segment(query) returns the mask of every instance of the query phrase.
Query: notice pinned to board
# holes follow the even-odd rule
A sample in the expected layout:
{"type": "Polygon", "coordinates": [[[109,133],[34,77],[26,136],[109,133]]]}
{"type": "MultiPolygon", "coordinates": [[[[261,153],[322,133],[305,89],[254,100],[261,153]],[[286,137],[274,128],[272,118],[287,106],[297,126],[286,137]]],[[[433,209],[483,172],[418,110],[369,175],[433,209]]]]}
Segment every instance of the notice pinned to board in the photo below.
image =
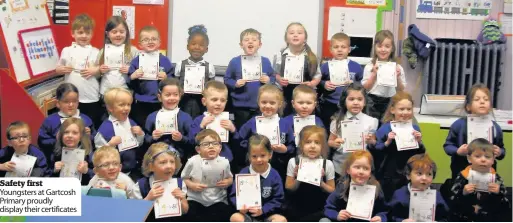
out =
{"type": "Polygon", "coordinates": [[[134,39],[135,37],[135,6],[113,6],[113,15],[116,16],[121,16],[127,23],[129,30],[130,35],[130,39],[134,39]]]}
{"type": "Polygon", "coordinates": [[[513,29],[512,18],[512,14],[508,14],[500,13],[498,19],[501,24],[501,30],[505,36],[512,36],[513,29]]]}
{"type": "Polygon", "coordinates": [[[140,4],[157,5],[164,5],[164,0],[133,0],[133,4],[140,4]]]}

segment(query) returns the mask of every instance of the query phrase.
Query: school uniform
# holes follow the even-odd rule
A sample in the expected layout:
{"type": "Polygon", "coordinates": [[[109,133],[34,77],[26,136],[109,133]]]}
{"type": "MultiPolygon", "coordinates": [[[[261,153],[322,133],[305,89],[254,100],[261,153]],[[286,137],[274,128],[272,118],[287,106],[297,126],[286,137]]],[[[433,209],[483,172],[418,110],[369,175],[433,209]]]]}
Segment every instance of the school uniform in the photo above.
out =
{"type": "MultiPolygon", "coordinates": [[[[91,150],[89,154],[85,154],[84,161],[86,161],[88,165],[88,168],[87,173],[81,175],[81,185],[88,185],[90,180],[95,174],[93,170],[94,166],[92,160],[93,152],[91,147],[91,150]]],[[[60,170],[59,172],[55,172],[55,163],[61,161],[62,159],[62,148],[61,150],[58,154],[54,152],[52,155],[51,162],[50,160],[49,168],[51,172],[51,177],[59,177],[60,175],[60,170]]],[[[79,147],[74,149],[82,149],[80,146],[79,147]]]]}
{"type": "MultiPolygon", "coordinates": [[[[230,143],[233,143],[235,133],[231,133],[231,132],[227,130],[229,135],[229,142],[223,142],[221,151],[219,155],[226,158],[227,159],[231,162],[233,159],[233,154],[231,149],[230,148],[230,143]]],[[[202,121],[206,114],[208,114],[206,111],[205,113],[195,118],[193,122],[190,130],[189,137],[192,141],[199,132],[203,130],[200,126],[202,121]]]]}
{"type": "MultiPolygon", "coordinates": [[[[114,87],[121,87],[127,89],[128,89],[127,81],[128,82],[129,82],[129,78],[127,74],[122,74],[119,69],[113,69],[103,74],[102,75],[100,83],[100,95],[104,95],[107,90],[114,87]]],[[[124,58],[123,62],[124,61],[128,63],[134,58],[138,55],[139,51],[135,46],[131,46],[130,49],[130,53],[127,55],[125,51],[124,58]]],[[[98,60],[102,58],[99,56],[104,54],[104,49],[102,48],[99,53],[98,60]]]]}
{"type": "MultiPolygon", "coordinates": [[[[331,117],[339,110],[338,104],[342,93],[346,90],[347,86],[339,86],[334,89],[330,91],[325,88],[325,83],[330,80],[329,62],[325,62],[327,63],[322,64],[320,68],[322,76],[321,81],[318,88],[320,92],[319,98],[320,98],[319,102],[320,108],[322,112],[319,113],[323,121],[325,126],[329,125],[331,121],[331,117]]],[[[354,82],[360,82],[363,77],[363,71],[360,64],[348,59],[347,61],[350,80],[354,82]]],[[[345,107],[345,104],[341,105],[345,107]]]]}
{"type": "MultiPolygon", "coordinates": [[[[127,83],[129,87],[134,93],[134,99],[133,108],[130,114],[133,119],[140,126],[144,126],[147,116],[153,112],[159,110],[161,106],[161,104],[158,99],[158,95],[159,87],[160,80],[145,80],[137,79],[131,80],[130,76],[137,70],[139,69],[139,56],[136,56],[131,62],[129,70],[127,75],[128,75],[127,83]]],[[[163,71],[166,73],[166,77],[170,78],[174,77],[174,68],[170,60],[165,56],[159,53],[159,72],[163,71]]]]}
{"type": "MultiPolygon", "coordinates": [[[[232,104],[234,116],[234,123],[237,129],[239,128],[251,118],[259,113],[257,100],[259,88],[264,84],[259,81],[246,82],[244,86],[239,87],[235,87],[237,80],[242,79],[242,56],[238,56],[231,59],[227,68],[224,78],[224,82],[229,90],[232,101],[232,104]]],[[[268,58],[261,56],[262,72],[270,78],[269,84],[273,84],[275,81],[274,71],[268,58]]]]}
{"type": "MultiPolygon", "coordinates": [[[[36,146],[30,144],[26,153],[22,155],[28,155],[33,156],[37,158],[31,173],[30,177],[46,177],[50,175],[51,171],[49,170],[47,160],[43,152],[39,150],[36,146]]],[[[13,147],[7,146],[0,150],[0,164],[2,164],[11,161],[12,156],[15,155],[15,151],[13,147]]],[[[7,171],[0,171],[0,177],[5,177],[7,171]]]]}
{"type": "MultiPolygon", "coordinates": [[[[185,74],[186,70],[186,66],[203,66],[205,69],[204,84],[206,85],[207,82],[215,78],[215,69],[212,63],[210,63],[202,59],[202,60],[195,62],[189,58],[184,60],[180,61],[176,64],[175,76],[179,79],[182,87],[184,86],[185,74]]],[[[196,94],[184,93],[180,101],[179,107],[184,109],[184,112],[188,113],[193,119],[203,114],[206,110],[201,101],[202,94],[196,94]]]]}
{"type": "MultiPolygon", "coordinates": [[[[282,121],[285,126],[286,129],[290,129],[288,131],[293,133],[293,136],[292,136],[295,143],[296,137],[299,137],[299,135],[296,136],[294,130],[294,116],[298,116],[296,115],[298,114],[294,113],[290,115],[280,119],[280,121],[282,121]]],[[[315,125],[322,128],[326,128],[325,127],[322,120],[317,116],[315,116],[315,125]]],[[[296,146],[298,146],[297,144],[296,146]]]]}
{"type": "MultiPolygon", "coordinates": [[[[389,220],[396,222],[401,222],[404,220],[409,218],[410,203],[411,189],[411,183],[395,191],[389,203],[390,210],[389,215],[389,220]]],[[[449,209],[447,205],[440,192],[436,191],[435,221],[440,222],[448,221],[449,209]]]]}
{"type": "MultiPolygon", "coordinates": [[[[455,179],[458,174],[464,169],[468,166],[467,156],[461,156],[457,154],[457,151],[460,146],[467,143],[467,118],[460,118],[453,123],[450,128],[448,135],[444,144],[444,149],[447,155],[451,156],[451,163],[452,179],[455,179]]],[[[493,131],[492,135],[493,139],[492,145],[497,145],[501,150],[501,154],[495,159],[500,160],[504,159],[506,152],[504,146],[503,137],[503,133],[501,127],[493,120],[493,131]]],[[[497,163],[498,162],[494,162],[493,166],[496,170],[497,163]]]]}

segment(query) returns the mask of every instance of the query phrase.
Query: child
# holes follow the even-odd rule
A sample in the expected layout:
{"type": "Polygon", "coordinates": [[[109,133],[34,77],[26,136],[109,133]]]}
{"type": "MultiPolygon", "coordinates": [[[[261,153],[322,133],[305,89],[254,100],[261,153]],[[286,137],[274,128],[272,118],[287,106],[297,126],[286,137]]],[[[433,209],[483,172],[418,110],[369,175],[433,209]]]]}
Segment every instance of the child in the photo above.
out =
{"type": "MultiPolygon", "coordinates": [[[[160,181],[176,180],[178,187],[172,191],[172,195],[180,201],[182,216],[180,217],[161,218],[159,221],[184,221],[183,217],[189,210],[189,205],[186,196],[187,188],[185,184],[183,184],[182,178],[173,178],[174,175],[177,174],[182,164],[178,152],[173,147],[161,142],[151,145],[144,156],[142,167],[144,177],[138,180],[136,184],[129,193],[129,198],[134,199],[142,199],[152,201],[154,201],[163,195],[164,189],[161,185],[153,186],[153,182],[160,181]]],[[[154,221],[155,216],[153,208],[146,221],[154,221]]]]}
{"type": "Polygon", "coordinates": [[[121,67],[117,68],[111,68],[105,64],[106,60],[105,55],[105,48],[101,49],[98,58],[100,66],[100,70],[102,77],[100,87],[100,94],[105,95],[106,91],[111,88],[116,87],[128,88],[127,84],[128,78],[127,74],[129,70],[129,66],[127,65],[133,58],[137,56],[138,52],[137,48],[130,45],[130,35],[128,26],[125,20],[119,16],[113,16],[106,22],[105,31],[104,44],[111,44],[116,47],[120,47],[124,46],[124,48],[121,67]]]}
{"type": "MultiPolygon", "coordinates": [[[[456,120],[451,126],[444,147],[445,152],[451,157],[451,163],[452,179],[455,179],[456,177],[468,164],[466,156],[468,155],[467,134],[467,118],[466,117],[456,120]]],[[[468,115],[469,114],[480,116],[488,115],[492,112],[491,97],[489,89],[483,84],[475,84],[469,90],[465,98],[464,108],[468,115]]],[[[493,139],[491,143],[494,145],[494,155],[496,159],[500,160],[504,159],[506,151],[504,147],[502,128],[492,119],[493,129],[492,133],[493,139]]],[[[494,163],[492,167],[496,168],[496,163],[494,163]]]]}
{"type": "MultiPolygon", "coordinates": [[[[326,134],[324,128],[318,126],[310,125],[302,129],[298,156],[289,160],[287,168],[287,175],[285,187],[291,194],[288,198],[289,205],[288,208],[289,217],[291,221],[317,221],[323,217],[323,210],[328,195],[335,190],[335,170],[332,161],[326,159],[328,151],[327,152],[326,134]],[[323,159],[322,176],[323,176],[319,186],[315,186],[311,184],[297,181],[297,176],[299,168],[300,159],[323,159]]],[[[301,87],[299,85],[295,90],[301,87]]]]}
{"type": "Polygon", "coordinates": [[[63,122],[57,135],[57,139],[50,164],[50,170],[53,170],[53,176],[59,176],[66,164],[62,160],[62,156],[64,152],[72,151],[76,149],[84,150],[85,155],[84,160],[80,161],[76,167],[77,172],[81,178],[81,185],[88,185],[90,179],[94,176],[93,165],[91,161],[92,151],[92,145],[89,136],[85,132],[85,127],[83,122],[81,119],[72,117],[63,122]]]}
{"type": "Polygon", "coordinates": [[[10,123],[6,130],[6,134],[8,142],[8,146],[1,149],[0,152],[0,177],[4,177],[7,172],[11,172],[16,170],[16,164],[11,160],[13,155],[27,155],[32,156],[37,158],[35,162],[30,177],[45,177],[50,174],[48,168],[47,160],[44,154],[35,146],[31,144],[30,128],[27,123],[20,121],[17,121],[10,123]]]}
{"type": "Polygon", "coordinates": [[[493,168],[495,148],[491,143],[484,139],[479,138],[472,141],[467,147],[467,158],[470,165],[460,172],[454,180],[454,184],[451,189],[451,193],[449,198],[452,217],[451,221],[503,221],[508,218],[504,214],[510,210],[511,204],[508,198],[506,188],[502,179],[493,168]],[[472,172],[483,174],[489,173],[493,174],[494,181],[488,184],[487,192],[477,191],[477,185],[469,182],[472,172]]]}
{"type": "MultiPolygon", "coordinates": [[[[196,25],[189,28],[189,34],[187,48],[190,54],[190,57],[177,63],[175,72],[175,76],[180,79],[181,86],[184,86],[184,82],[186,74],[186,66],[197,66],[204,67],[205,72],[204,79],[204,84],[215,78],[215,69],[212,63],[209,63],[203,59],[204,54],[208,52],[209,38],[207,34],[207,29],[202,25],[196,25]]],[[[185,93],[180,103],[180,107],[193,118],[203,114],[205,110],[202,104],[202,98],[200,93],[185,93]]]]}
{"type": "Polygon", "coordinates": [[[399,91],[392,97],[388,108],[383,119],[384,123],[377,131],[376,134],[377,142],[375,147],[368,148],[384,152],[384,160],[380,165],[380,171],[377,175],[383,188],[385,198],[390,199],[394,191],[407,183],[405,176],[401,174],[408,159],[414,155],[425,153],[425,148],[422,143],[422,137],[419,126],[412,123],[412,128],[414,129],[411,134],[413,135],[418,144],[418,148],[399,151],[395,141],[396,133],[392,131],[392,126],[391,121],[406,122],[411,121],[413,116],[413,99],[407,92],[399,91]]]}
{"type": "Polygon", "coordinates": [[[371,116],[381,121],[385,113],[385,111],[389,103],[391,97],[395,95],[397,91],[403,91],[406,86],[406,81],[404,71],[400,64],[396,64],[397,87],[391,87],[378,85],[377,80],[378,61],[381,62],[395,62],[396,47],[395,46],[393,33],[388,30],[382,30],[375,34],[374,43],[374,55],[371,63],[367,64],[364,69],[362,84],[369,93],[369,99],[368,103],[370,117],[371,116]]]}
{"type": "MultiPolygon", "coordinates": [[[[405,174],[410,183],[395,191],[389,205],[391,209],[389,213],[389,217],[391,221],[400,222],[402,221],[407,222],[414,222],[414,219],[409,218],[410,204],[411,190],[422,191],[430,189],[431,184],[436,174],[437,167],[435,162],[431,160],[427,154],[418,154],[411,157],[408,161],[405,167],[405,174]]],[[[438,222],[443,221],[447,221],[449,211],[448,207],[439,191],[436,191],[436,195],[435,220],[438,222]]]]}
{"type": "Polygon", "coordinates": [[[190,158],[187,162],[181,175],[188,189],[187,194],[187,198],[189,202],[189,221],[197,221],[201,222],[210,221],[227,221],[233,212],[227,202],[227,192],[226,188],[233,184],[233,176],[230,170],[230,163],[224,158],[219,156],[221,148],[221,140],[218,134],[214,130],[206,129],[198,133],[195,139],[197,144],[196,149],[198,154],[190,158]],[[210,168],[205,168],[207,164],[211,164],[210,168]]]}
{"type": "MultiPolygon", "coordinates": [[[[374,135],[378,127],[379,122],[377,119],[367,115],[362,111],[366,111],[366,92],[364,87],[357,83],[351,83],[341,94],[339,102],[340,111],[333,118],[330,125],[330,135],[328,140],[328,144],[333,150],[333,161],[335,169],[335,178],[337,179],[344,173],[340,172],[342,168],[343,163],[350,154],[347,151],[345,154],[341,146],[344,142],[341,130],[341,121],[348,120],[359,120],[364,129],[366,149],[371,150],[371,153],[375,152],[371,149],[376,145],[376,139],[374,135]]],[[[380,167],[378,166],[375,159],[374,165],[380,167]]]]}
{"type": "Polygon", "coordinates": [[[129,175],[132,179],[135,178],[137,173],[134,171],[138,165],[137,164],[136,155],[143,143],[145,134],[140,127],[132,120],[128,117],[131,109],[132,99],[132,94],[127,89],[118,87],[116,88],[112,88],[105,92],[104,100],[108,111],[110,115],[102,124],[99,128],[98,132],[95,137],[95,145],[97,149],[103,146],[109,146],[116,147],[120,152],[122,167],[121,171],[129,175]]]}
{"type": "Polygon", "coordinates": [[[81,112],[85,114],[91,118],[96,126],[101,125],[101,107],[98,76],[99,72],[99,68],[96,63],[99,50],[91,45],[90,43],[95,25],[94,21],[86,14],[81,14],[76,17],[71,26],[72,30],[72,36],[75,41],[72,45],[63,49],[61,55],[58,65],[56,69],[56,73],[61,74],[65,74],[65,81],[76,86],[80,93],[79,102],[78,106],[81,112]]]}
{"type": "MultiPolygon", "coordinates": [[[[258,105],[263,117],[279,121],[280,139],[280,144],[272,145],[271,147],[274,152],[271,162],[271,164],[278,172],[282,180],[285,180],[288,160],[295,155],[296,148],[293,136],[293,132],[290,127],[286,128],[286,123],[281,120],[279,116],[283,108],[284,101],[282,92],[278,88],[277,86],[270,84],[266,84],[259,89],[258,96],[258,105]]],[[[253,117],[242,126],[235,137],[240,143],[240,148],[243,154],[247,154],[248,148],[248,140],[250,136],[257,133],[262,135],[262,129],[261,132],[257,132],[256,125],[257,117],[253,117]]],[[[239,159],[238,161],[239,165],[245,161],[239,159]]]]}
{"type": "Polygon", "coordinates": [[[90,181],[88,185],[93,187],[97,187],[101,188],[110,187],[116,188],[125,191],[129,191],[135,184],[129,176],[124,173],[120,172],[122,166],[120,158],[119,151],[115,147],[109,146],[103,146],[95,151],[93,155],[92,161],[94,166],[93,170],[95,174],[94,176],[90,181]]]}
{"type": "MultiPolygon", "coordinates": [[[[204,129],[206,129],[208,125],[212,123],[217,116],[224,112],[227,101],[228,93],[227,87],[223,83],[218,81],[212,80],[207,83],[204,91],[203,92],[203,97],[201,101],[203,105],[207,108],[207,112],[195,118],[192,125],[189,137],[192,138],[199,132],[204,129]]],[[[229,137],[228,135],[229,142],[222,142],[222,149],[220,153],[220,156],[224,157],[231,162],[233,160],[233,156],[232,152],[230,148],[230,143],[233,142],[233,137],[236,131],[235,127],[231,120],[221,120],[220,124],[222,128],[229,131],[229,137]]]]}
{"type": "Polygon", "coordinates": [[[244,55],[234,57],[229,63],[223,80],[231,92],[230,96],[232,97],[233,109],[235,123],[235,127],[239,128],[250,119],[258,114],[257,97],[257,92],[261,85],[269,83],[274,83],[275,78],[272,74],[274,73],[272,66],[268,58],[264,57],[260,57],[260,66],[262,74],[258,81],[250,81],[243,79],[242,58],[244,56],[257,56],[259,48],[261,47],[261,33],[254,29],[245,29],[240,36],[240,45],[244,52],[244,55]]]}
{"type": "MultiPolygon", "coordinates": [[[[261,208],[244,208],[233,214],[230,218],[231,222],[265,221],[272,222],[284,222],[288,221],[285,217],[279,214],[284,201],[284,196],[282,180],[276,170],[272,168],[268,161],[272,158],[273,151],[271,148],[271,144],[268,138],[262,135],[253,135],[249,140],[249,149],[248,158],[251,164],[240,171],[240,174],[258,174],[260,177],[260,184],[262,199],[262,204],[261,208]]],[[[233,205],[236,206],[236,188],[232,187],[230,198],[233,205]]]]}
{"type": "Polygon", "coordinates": [[[140,79],[144,75],[143,71],[140,67],[140,55],[136,56],[131,62],[128,74],[130,77],[128,80],[128,85],[134,92],[135,103],[134,106],[132,116],[138,125],[142,126],[145,124],[146,118],[149,114],[160,109],[160,104],[157,97],[158,91],[158,83],[164,79],[174,77],[173,70],[171,61],[165,56],[159,53],[160,41],[160,35],[158,30],[153,26],[146,26],[141,29],[139,36],[140,36],[140,47],[147,56],[154,56],[158,55],[159,59],[157,63],[158,69],[157,80],[148,80],[140,79]]]}
{"type": "Polygon", "coordinates": [[[321,69],[322,79],[320,83],[320,89],[321,93],[320,98],[320,108],[322,112],[320,114],[325,126],[329,125],[331,121],[331,117],[339,110],[338,105],[339,99],[347,86],[351,83],[356,82],[360,82],[362,78],[362,68],[357,62],[347,59],[348,55],[351,50],[350,40],[349,36],[344,33],[336,33],[331,39],[330,51],[333,57],[332,62],[328,62],[321,65],[321,69]],[[334,85],[330,78],[330,75],[342,76],[346,75],[346,71],[340,70],[344,73],[330,74],[330,63],[334,62],[347,63],[347,68],[348,76],[345,78],[349,78],[344,85],[334,85]]]}
{"type": "Polygon", "coordinates": [[[46,156],[47,160],[51,160],[51,154],[53,153],[57,139],[57,134],[62,123],[67,119],[71,117],[79,118],[83,120],[85,127],[86,134],[89,136],[91,141],[96,133],[93,122],[89,117],[78,110],[79,98],[79,92],[76,86],[70,83],[62,83],[56,90],[56,98],[58,101],[56,105],[60,112],[52,114],[45,118],[39,130],[38,143],[41,149],[46,156]]]}
{"type": "Polygon", "coordinates": [[[152,113],[147,117],[145,127],[145,132],[148,133],[145,140],[148,145],[155,142],[164,142],[172,146],[178,150],[182,162],[185,162],[192,154],[192,136],[189,138],[191,130],[192,120],[190,116],[178,107],[180,101],[183,94],[183,90],[180,85],[178,80],[175,78],[171,78],[163,80],[159,84],[159,89],[158,98],[162,105],[162,109],[159,110],[152,113]],[[161,122],[164,123],[166,118],[165,114],[169,114],[173,117],[174,121],[167,118],[167,125],[177,125],[169,132],[165,134],[165,129],[162,129],[162,125],[156,125],[161,122]]]}
{"type": "MultiPolygon", "coordinates": [[[[305,28],[301,23],[293,22],[287,26],[285,34],[285,41],[287,46],[275,55],[273,61],[277,84],[283,89],[285,100],[287,102],[291,102],[293,90],[299,84],[289,84],[289,80],[284,78],[285,65],[287,56],[300,57],[304,57],[304,61],[302,83],[310,87],[315,88],[319,83],[321,79],[321,75],[319,70],[318,61],[316,56],[307,43],[308,34],[305,28]]],[[[283,114],[286,116],[293,112],[292,107],[289,103],[287,103],[283,114]]]]}
{"type": "Polygon", "coordinates": [[[372,156],[368,151],[356,151],[351,154],[343,165],[342,170],[342,175],[335,191],[330,194],[326,202],[324,213],[327,218],[332,221],[355,221],[358,219],[351,218],[351,213],[346,211],[350,188],[351,184],[364,185],[372,185],[376,186],[376,191],[374,205],[370,222],[386,222],[387,208],[379,183],[372,174],[373,169],[374,171],[372,156]]]}

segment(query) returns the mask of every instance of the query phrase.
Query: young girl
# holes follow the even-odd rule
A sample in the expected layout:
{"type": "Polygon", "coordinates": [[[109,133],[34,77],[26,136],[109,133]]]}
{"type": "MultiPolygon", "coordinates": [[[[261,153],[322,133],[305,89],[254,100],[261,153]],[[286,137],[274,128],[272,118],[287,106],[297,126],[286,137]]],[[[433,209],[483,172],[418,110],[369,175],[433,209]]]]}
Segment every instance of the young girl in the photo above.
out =
{"type": "MultiPolygon", "coordinates": [[[[334,150],[332,158],[336,174],[335,178],[338,179],[341,174],[342,176],[341,168],[345,159],[351,154],[347,152],[345,154],[341,146],[344,142],[341,130],[341,121],[348,120],[358,120],[363,126],[365,137],[366,148],[375,147],[376,141],[374,134],[378,127],[379,121],[375,118],[369,116],[364,113],[366,107],[366,92],[364,87],[357,83],[353,83],[347,86],[346,90],[342,92],[339,102],[340,111],[336,114],[334,116],[330,125],[330,135],[328,141],[328,145],[334,150]]],[[[374,166],[380,166],[375,164],[380,161],[375,160],[374,166]]],[[[372,151],[374,159],[376,157],[373,150],[372,151]]]]}
{"type": "MultiPolygon", "coordinates": [[[[284,93],[285,101],[290,102],[292,99],[292,94],[294,89],[298,84],[289,83],[289,80],[285,79],[284,76],[285,65],[287,57],[304,57],[305,62],[303,67],[304,73],[302,78],[303,82],[300,84],[305,84],[313,88],[314,88],[319,84],[321,77],[317,57],[311,49],[307,42],[308,35],[304,26],[301,23],[295,22],[289,24],[286,29],[285,36],[286,47],[279,52],[274,57],[273,67],[276,74],[276,81],[282,88],[284,93]]],[[[283,113],[286,116],[292,113],[293,111],[291,104],[287,103],[283,113]]]]}
{"type": "Polygon", "coordinates": [[[335,191],[329,195],[325,206],[324,215],[332,221],[354,221],[358,219],[351,218],[351,214],[346,210],[349,194],[351,184],[364,185],[372,185],[376,186],[376,191],[374,205],[370,222],[387,222],[387,209],[381,188],[379,183],[372,174],[373,170],[373,159],[371,154],[367,151],[356,151],[351,154],[343,165],[342,170],[342,175],[337,186],[335,191]]]}
{"type": "Polygon", "coordinates": [[[67,119],[71,117],[74,117],[82,119],[85,126],[85,132],[91,140],[96,133],[92,120],[86,115],[82,113],[78,110],[79,98],[79,93],[77,87],[70,83],[62,83],[56,90],[56,98],[58,101],[56,105],[59,110],[59,112],[49,115],[43,122],[39,130],[38,144],[48,160],[51,160],[51,154],[53,153],[57,139],[57,134],[62,123],[67,119]]]}
{"type": "Polygon", "coordinates": [[[328,151],[326,140],[326,134],[324,128],[315,125],[311,125],[303,128],[300,135],[299,155],[289,160],[287,168],[287,174],[285,187],[290,194],[288,197],[288,204],[287,216],[290,221],[307,221],[305,222],[317,221],[323,217],[323,209],[328,195],[335,190],[335,170],[332,161],[326,159],[328,151]],[[297,181],[298,168],[301,159],[323,159],[322,176],[323,176],[319,186],[315,186],[311,184],[297,181]]]}
{"type": "Polygon", "coordinates": [[[392,131],[392,126],[391,121],[404,122],[411,122],[413,117],[413,99],[407,92],[399,91],[392,97],[388,108],[383,119],[384,123],[377,131],[376,134],[377,142],[375,147],[370,149],[374,149],[383,152],[384,158],[379,169],[377,176],[383,186],[383,190],[386,198],[390,199],[393,192],[397,189],[407,184],[407,181],[405,177],[402,173],[406,164],[408,159],[414,155],[423,153],[425,152],[425,148],[422,143],[422,137],[419,126],[413,123],[411,128],[415,129],[411,133],[416,141],[418,142],[418,148],[403,150],[399,151],[395,141],[396,133],[392,131]]]}
{"type": "MultiPolygon", "coordinates": [[[[240,174],[256,174],[260,175],[261,182],[262,208],[252,208],[246,209],[244,208],[233,214],[230,218],[231,222],[257,221],[286,222],[287,220],[284,216],[280,215],[281,211],[281,207],[284,200],[283,184],[279,174],[269,163],[269,161],[272,157],[273,151],[271,148],[271,144],[268,138],[262,135],[257,135],[250,136],[249,143],[249,149],[248,158],[251,164],[240,171],[240,174]]],[[[232,204],[236,206],[236,188],[233,186],[230,194],[232,204]]]]}
{"type": "Polygon", "coordinates": [[[91,158],[92,156],[92,149],[90,137],[86,133],[84,124],[82,120],[78,118],[72,117],[63,122],[59,130],[57,137],[58,140],[55,146],[50,164],[51,169],[53,169],[53,176],[59,177],[61,170],[66,172],[67,177],[73,175],[81,178],[81,185],[88,185],[89,180],[94,176],[93,166],[91,158]],[[67,168],[75,168],[73,167],[66,167],[66,164],[62,160],[62,154],[72,152],[77,149],[84,150],[85,155],[84,159],[77,164],[76,169],[78,172],[74,173],[67,168]],[[69,170],[64,170],[63,168],[64,168],[69,170]]]}
{"type": "MultiPolygon", "coordinates": [[[[452,179],[455,179],[459,172],[466,168],[469,165],[466,157],[468,153],[467,144],[467,118],[465,117],[457,120],[451,125],[444,147],[445,152],[451,157],[451,163],[452,179]]],[[[475,84],[469,90],[465,99],[464,108],[467,113],[472,115],[481,116],[489,115],[492,111],[490,90],[483,84],[475,84]]],[[[493,131],[492,133],[493,139],[491,143],[494,145],[494,155],[497,160],[502,160],[505,156],[505,150],[503,140],[503,135],[501,127],[494,121],[492,121],[493,125],[493,131]]],[[[492,167],[496,168],[496,161],[492,167]]]]}
{"type": "MultiPolygon", "coordinates": [[[[135,186],[128,193],[128,197],[131,199],[142,199],[152,201],[154,201],[163,195],[164,189],[161,185],[153,186],[154,182],[171,180],[172,182],[176,181],[178,188],[175,188],[171,193],[175,198],[179,199],[182,211],[182,216],[178,217],[163,218],[157,219],[160,221],[184,221],[183,216],[188,212],[189,208],[188,202],[186,198],[186,193],[187,189],[181,178],[172,178],[182,166],[178,152],[173,147],[161,142],[151,145],[144,156],[142,167],[144,177],[138,180],[135,186]]],[[[148,221],[155,221],[155,213],[153,209],[148,216],[148,221]]]]}
{"type": "Polygon", "coordinates": [[[378,62],[396,62],[395,59],[396,49],[392,32],[388,30],[380,30],[375,36],[374,55],[371,63],[365,66],[362,82],[363,86],[369,91],[369,99],[368,103],[370,117],[371,116],[381,121],[391,97],[395,95],[397,91],[405,90],[406,82],[404,71],[401,65],[397,64],[396,66],[397,88],[379,85],[377,81],[378,62]]]}
{"type": "MultiPolygon", "coordinates": [[[[196,25],[189,28],[189,34],[187,48],[190,54],[190,57],[177,63],[175,72],[175,76],[179,78],[181,86],[183,87],[186,73],[186,66],[198,66],[203,67],[205,71],[204,80],[205,85],[210,80],[215,79],[215,70],[213,64],[209,63],[203,59],[204,54],[208,52],[209,38],[207,34],[207,30],[204,25],[196,25]]],[[[205,109],[201,102],[202,97],[201,93],[185,93],[181,99],[179,107],[183,108],[183,111],[190,115],[193,119],[205,112],[205,109]]]]}
{"type": "MultiPolygon", "coordinates": [[[[271,121],[279,125],[279,143],[271,146],[272,150],[275,152],[271,163],[283,179],[285,179],[287,163],[290,158],[294,156],[296,149],[292,130],[280,119],[279,114],[283,108],[284,101],[282,92],[278,88],[277,86],[270,84],[266,84],[259,89],[257,102],[261,112],[262,112],[262,116],[257,116],[252,118],[242,126],[235,136],[235,140],[240,142],[241,149],[247,152],[249,147],[248,140],[254,133],[272,135],[271,131],[268,129],[261,130],[257,133],[257,119],[271,119],[271,121]]],[[[237,164],[244,165],[244,160],[238,160],[237,164]]]]}

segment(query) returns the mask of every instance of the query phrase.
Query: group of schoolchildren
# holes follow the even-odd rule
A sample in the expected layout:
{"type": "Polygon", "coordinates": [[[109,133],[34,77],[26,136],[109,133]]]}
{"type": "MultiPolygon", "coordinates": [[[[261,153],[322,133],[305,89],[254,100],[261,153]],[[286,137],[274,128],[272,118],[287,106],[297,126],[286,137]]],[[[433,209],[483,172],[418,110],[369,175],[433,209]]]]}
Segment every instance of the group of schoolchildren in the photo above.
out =
{"type": "MultiPolygon", "coordinates": [[[[78,149],[85,150],[85,159],[77,164],[83,185],[98,187],[99,180],[126,192],[127,198],[153,201],[164,194],[162,186],[152,186],[154,182],[177,178],[179,187],[171,193],[180,200],[183,216],[156,220],[150,213],[149,220],[182,221],[338,221],[355,221],[350,212],[346,211],[350,185],[373,185],[377,187],[371,221],[409,221],[410,191],[429,189],[437,171],[437,166],[425,152],[419,127],[414,122],[412,134],[419,145],[418,149],[398,151],[390,121],[411,121],[413,117],[413,98],[405,91],[405,73],[399,64],[396,69],[397,87],[380,86],[377,82],[377,61],[394,61],[395,47],[392,32],[385,30],[376,33],[373,61],[364,68],[347,58],[350,48],[349,37],[341,32],[332,36],[330,49],[334,60],[347,60],[350,80],[342,86],[331,83],[328,62],[319,66],[317,58],[306,43],[307,33],[301,23],[290,23],[285,32],[287,47],[274,56],[273,64],[267,57],[261,57],[262,75],[258,81],[245,81],[242,76],[241,55],[230,60],[223,82],[212,80],[215,75],[214,67],[202,58],[208,50],[209,41],[205,26],[199,25],[190,28],[187,48],[191,56],[173,67],[168,58],[160,54],[158,80],[143,80],[136,48],[130,45],[127,23],[117,15],[108,20],[105,30],[105,43],[124,47],[125,64],[118,68],[110,68],[104,64],[103,50],[96,50],[90,43],[94,22],[86,15],[79,15],[72,24],[73,46],[63,48],[57,72],[65,75],[66,82],[58,87],[56,95],[59,112],[49,115],[40,127],[37,147],[31,144],[30,127],[22,121],[11,123],[6,130],[9,146],[0,150],[0,170],[2,175],[17,168],[10,158],[14,155],[28,154],[37,158],[31,176],[58,177],[65,164],[61,160],[63,151],[78,149]],[[236,173],[260,175],[262,207],[236,209],[234,177],[236,173]],[[345,152],[341,147],[344,143],[340,125],[343,120],[359,120],[365,130],[365,151],[345,152]],[[297,180],[300,159],[324,159],[320,187],[297,180]],[[187,66],[205,66],[205,84],[202,94],[184,93],[183,84],[187,66]],[[291,84],[283,75],[287,56],[305,57],[303,84],[291,84]],[[272,144],[270,139],[256,131],[257,116],[279,120],[280,144],[272,144]],[[204,160],[213,160],[226,168],[214,186],[203,184],[201,175],[204,160]],[[220,135],[208,127],[227,107],[234,116],[219,123],[229,133],[228,142],[222,142],[220,135]],[[90,48],[86,69],[76,70],[70,63],[75,47],[90,48]],[[158,127],[157,117],[170,114],[176,117],[176,131],[164,132],[158,127]],[[305,126],[297,136],[294,132],[294,115],[304,118],[315,114],[315,125],[305,126]]],[[[501,128],[493,121],[493,142],[478,138],[467,145],[467,118],[460,118],[451,127],[444,148],[451,158],[452,184],[447,194],[436,196],[436,221],[501,221],[511,205],[501,178],[496,172],[496,159],[504,159],[505,153],[501,128]],[[470,171],[495,174],[495,182],[488,184],[488,192],[476,191],[476,184],[469,184],[467,177],[470,171]]],[[[469,115],[488,115],[492,109],[489,90],[484,85],[475,84],[468,93],[463,106],[469,115]]],[[[240,34],[240,45],[245,55],[256,56],[261,45],[260,32],[248,28],[240,34]]],[[[158,53],[160,42],[158,30],[147,25],[140,32],[140,48],[146,53],[158,53]]]]}

